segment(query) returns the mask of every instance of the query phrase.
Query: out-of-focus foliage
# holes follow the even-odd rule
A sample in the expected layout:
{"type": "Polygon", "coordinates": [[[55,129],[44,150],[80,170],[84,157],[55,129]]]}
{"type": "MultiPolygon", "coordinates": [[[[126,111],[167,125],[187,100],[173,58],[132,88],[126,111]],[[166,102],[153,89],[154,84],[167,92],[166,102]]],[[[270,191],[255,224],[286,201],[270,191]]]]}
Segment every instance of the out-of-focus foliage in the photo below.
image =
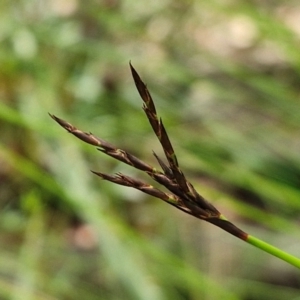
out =
{"type": "Polygon", "coordinates": [[[237,240],[216,228],[192,218],[138,192],[101,181],[90,173],[90,169],[111,173],[119,171],[140,178],[141,174],[106,157],[67,134],[50,119],[47,112],[54,113],[86,131],[90,131],[154,164],[152,149],[159,153],[159,146],[141,109],[141,103],[130,75],[128,64],[130,60],[148,84],[176,149],[181,167],[200,192],[243,229],[299,257],[300,169],[300,120],[299,103],[300,84],[299,26],[300,8],[298,1],[184,1],[174,0],[132,1],[26,0],[6,1],[0,3],[0,215],[0,299],[127,299],[235,299],[297,299],[300,284],[297,270],[237,240]]]}

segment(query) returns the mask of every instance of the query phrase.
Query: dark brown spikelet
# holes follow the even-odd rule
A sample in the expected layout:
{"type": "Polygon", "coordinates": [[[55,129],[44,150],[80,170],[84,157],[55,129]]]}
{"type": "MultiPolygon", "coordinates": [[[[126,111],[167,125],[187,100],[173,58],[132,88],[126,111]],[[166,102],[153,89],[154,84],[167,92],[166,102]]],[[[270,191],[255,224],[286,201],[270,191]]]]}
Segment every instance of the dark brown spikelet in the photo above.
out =
{"type": "Polygon", "coordinates": [[[181,170],[173,147],[162,121],[157,115],[155,104],[147,87],[131,64],[130,65],[131,72],[137,89],[144,103],[143,108],[154,132],[158,139],[164,151],[166,158],[167,164],[153,152],[154,155],[163,171],[160,171],[124,150],[118,148],[104,140],[97,137],[90,133],[81,131],[71,124],[51,114],[49,114],[57,123],[79,139],[98,148],[102,152],[111,157],[144,172],[161,185],[170,191],[170,193],[163,192],[149,184],[125,175],[121,173],[114,175],[109,175],[104,173],[92,171],[95,174],[103,179],[116,184],[134,188],[164,201],[188,214],[211,223],[219,227],[241,239],[246,240],[247,234],[225,219],[223,215],[209,202],[197,192],[191,183],[186,178],[184,174],[181,170]]]}

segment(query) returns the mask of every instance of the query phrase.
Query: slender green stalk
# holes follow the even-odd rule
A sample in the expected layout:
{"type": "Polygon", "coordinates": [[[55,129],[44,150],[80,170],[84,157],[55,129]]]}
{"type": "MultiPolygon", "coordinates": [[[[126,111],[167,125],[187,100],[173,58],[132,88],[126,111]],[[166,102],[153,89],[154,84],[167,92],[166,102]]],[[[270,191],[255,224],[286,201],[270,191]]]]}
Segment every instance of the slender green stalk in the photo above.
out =
{"type": "Polygon", "coordinates": [[[287,253],[282,250],[271,245],[251,235],[248,235],[247,239],[245,241],[250,244],[272,255],[277,257],[282,260],[283,260],[292,265],[300,269],[300,259],[292,255],[287,253]]]}
{"type": "MultiPolygon", "coordinates": [[[[221,226],[218,227],[220,227],[230,233],[239,238],[247,243],[252,245],[257,248],[270,254],[277,257],[282,260],[300,269],[300,259],[290,254],[259,239],[255,237],[254,236],[242,231],[238,228],[232,224],[231,223],[231,227],[235,228],[234,232],[233,233],[229,230],[228,229],[228,225],[226,229],[221,226]],[[235,234],[240,230],[240,234],[239,235],[235,234]]],[[[227,218],[223,215],[220,215],[220,223],[222,219],[223,220],[229,222],[227,218]]],[[[214,224],[216,225],[218,226],[218,224],[214,224]]]]}

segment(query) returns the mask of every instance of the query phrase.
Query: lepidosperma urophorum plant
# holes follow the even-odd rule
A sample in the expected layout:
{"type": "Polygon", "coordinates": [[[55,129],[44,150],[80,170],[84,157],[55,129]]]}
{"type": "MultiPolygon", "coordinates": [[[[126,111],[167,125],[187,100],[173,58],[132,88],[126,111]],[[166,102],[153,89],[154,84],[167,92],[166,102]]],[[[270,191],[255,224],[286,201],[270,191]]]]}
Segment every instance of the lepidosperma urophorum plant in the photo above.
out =
{"type": "Polygon", "coordinates": [[[91,133],[87,133],[80,130],[69,123],[51,114],[49,115],[60,125],[75,136],[85,142],[98,147],[98,150],[147,174],[158,183],[168,189],[170,193],[163,192],[149,184],[120,173],[113,175],[92,171],[95,174],[105,180],[121,185],[131,187],[158,198],[195,217],[213,224],[219,227],[240,239],[293,265],[300,268],[300,259],[293,256],[241,230],[229,221],[209,202],[200,195],[186,178],[181,170],[172,145],[163,124],[162,120],[158,118],[153,100],[147,88],[134,68],[130,63],[131,72],[138,91],[144,103],[143,108],[155,134],[160,142],[167,160],[167,164],[154,153],[154,155],[158,162],[162,170],[161,171],[153,167],[127,152],[95,136],[91,133]]]}

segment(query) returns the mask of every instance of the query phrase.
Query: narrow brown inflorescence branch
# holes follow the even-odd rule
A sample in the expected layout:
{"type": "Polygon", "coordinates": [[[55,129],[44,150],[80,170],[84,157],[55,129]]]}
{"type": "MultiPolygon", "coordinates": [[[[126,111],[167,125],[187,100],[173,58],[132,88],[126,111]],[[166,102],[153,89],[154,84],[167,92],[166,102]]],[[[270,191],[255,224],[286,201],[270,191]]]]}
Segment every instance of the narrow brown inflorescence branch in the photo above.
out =
{"type": "Polygon", "coordinates": [[[248,234],[244,232],[228,221],[223,216],[215,207],[201,196],[187,179],[181,170],[174,150],[165,128],[161,119],[158,118],[154,102],[146,86],[130,63],[131,72],[138,91],[144,103],[143,108],[155,134],[159,140],[164,151],[168,164],[165,164],[162,159],[153,153],[163,171],[160,171],[127,152],[114,146],[106,141],[95,136],[91,133],[81,131],[71,124],[51,114],[51,118],[73,135],[85,142],[97,147],[103,153],[146,173],[158,183],[168,189],[172,193],[166,193],[146,183],[120,173],[112,176],[107,174],[91,171],[105,180],[118,184],[134,188],[160,199],[193,216],[211,223],[221,228],[239,238],[246,241],[248,234]]]}

